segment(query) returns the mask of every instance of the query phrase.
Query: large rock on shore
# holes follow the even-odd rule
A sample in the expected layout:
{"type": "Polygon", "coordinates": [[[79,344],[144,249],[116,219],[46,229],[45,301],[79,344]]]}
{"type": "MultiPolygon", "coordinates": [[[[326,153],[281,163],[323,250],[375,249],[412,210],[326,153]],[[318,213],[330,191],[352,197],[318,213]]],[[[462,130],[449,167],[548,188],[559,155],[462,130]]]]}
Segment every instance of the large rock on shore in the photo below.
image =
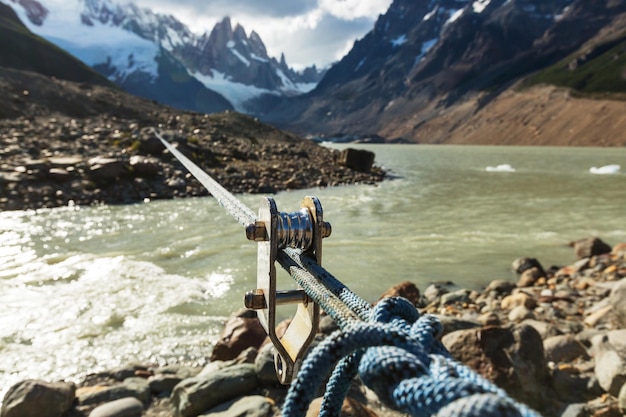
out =
{"type": "Polygon", "coordinates": [[[259,395],[252,395],[250,396],[242,397],[226,402],[215,407],[202,414],[203,416],[212,417],[268,417],[273,415],[274,409],[272,402],[266,397],[259,395]]]}
{"type": "Polygon", "coordinates": [[[254,364],[243,364],[222,369],[209,375],[190,378],[183,381],[175,387],[171,397],[177,416],[184,417],[194,417],[234,398],[250,393],[258,387],[258,380],[256,376],[254,364]]]}
{"type": "Polygon", "coordinates": [[[219,339],[213,349],[211,356],[211,361],[224,361],[233,359],[238,356],[241,352],[250,347],[259,348],[267,336],[266,332],[254,311],[245,311],[228,319],[224,326],[219,339]]]}
{"type": "Polygon", "coordinates": [[[143,410],[143,403],[134,397],[126,397],[103,404],[97,407],[90,412],[89,417],[141,417],[143,410]]]}
{"type": "Polygon", "coordinates": [[[25,380],[11,387],[5,395],[0,413],[0,417],[61,417],[70,410],[73,404],[75,396],[75,388],[74,384],[62,382],[51,383],[39,380],[25,380]]]}
{"type": "Polygon", "coordinates": [[[525,325],[515,325],[508,328],[494,326],[453,332],[443,337],[442,341],[454,358],[467,365],[489,380],[493,381],[499,386],[503,388],[513,397],[538,409],[545,407],[548,384],[548,370],[544,356],[543,342],[540,335],[533,327],[525,325]]]}
{"type": "Polygon", "coordinates": [[[112,401],[126,397],[135,397],[143,403],[149,403],[151,394],[149,384],[145,378],[137,377],[130,377],[123,380],[122,384],[106,385],[96,385],[91,387],[87,390],[78,390],[77,395],[79,404],[84,405],[93,405],[112,401]]]}
{"type": "Polygon", "coordinates": [[[607,335],[595,339],[594,350],[596,362],[595,367],[595,374],[602,389],[617,398],[621,389],[626,383],[626,357],[621,354],[610,342],[607,335]]]}
{"type": "Polygon", "coordinates": [[[373,152],[366,150],[359,150],[351,148],[348,148],[341,151],[338,157],[338,162],[342,165],[355,170],[362,172],[370,172],[374,162],[375,156],[373,152]]]}
{"type": "Polygon", "coordinates": [[[591,238],[587,238],[578,240],[570,243],[570,246],[574,247],[575,253],[578,259],[591,258],[589,257],[605,254],[611,252],[612,248],[607,244],[600,239],[595,237],[591,238]]]}

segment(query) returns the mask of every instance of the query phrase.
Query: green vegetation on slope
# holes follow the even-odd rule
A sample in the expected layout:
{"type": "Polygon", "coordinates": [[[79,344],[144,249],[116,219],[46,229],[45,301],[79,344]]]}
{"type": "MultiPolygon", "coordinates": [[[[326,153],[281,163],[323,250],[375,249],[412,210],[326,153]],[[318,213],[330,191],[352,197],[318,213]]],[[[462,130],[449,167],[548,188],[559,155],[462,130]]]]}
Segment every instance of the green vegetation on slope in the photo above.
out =
{"type": "Polygon", "coordinates": [[[527,78],[522,84],[522,88],[528,87],[538,84],[550,84],[563,87],[568,87],[581,93],[590,95],[605,94],[615,94],[626,93],[626,31],[615,39],[595,46],[591,49],[576,53],[557,63],[527,78]]]}

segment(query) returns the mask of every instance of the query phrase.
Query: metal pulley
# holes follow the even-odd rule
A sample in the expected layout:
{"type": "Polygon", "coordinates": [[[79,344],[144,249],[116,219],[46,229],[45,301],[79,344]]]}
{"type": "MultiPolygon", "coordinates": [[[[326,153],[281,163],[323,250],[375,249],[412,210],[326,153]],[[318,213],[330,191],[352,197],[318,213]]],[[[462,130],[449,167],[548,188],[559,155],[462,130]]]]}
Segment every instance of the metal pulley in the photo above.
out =
{"type": "Polygon", "coordinates": [[[274,199],[266,196],[262,199],[256,221],[246,227],[246,238],[258,242],[257,255],[257,288],[247,293],[244,302],[246,307],[257,311],[260,321],[270,338],[276,350],[275,363],[278,378],[281,383],[288,384],[304,356],[318,329],[319,317],[319,306],[310,299],[303,289],[278,290],[275,264],[279,250],[289,247],[302,250],[303,253],[321,265],[322,253],[322,239],[331,235],[331,225],[323,220],[323,213],[321,204],[317,198],[308,196],[303,199],[300,211],[292,213],[279,212],[274,199]],[[276,334],[277,306],[296,303],[297,310],[284,334],[280,337],[276,334]]]}
{"type": "MultiPolygon", "coordinates": [[[[322,205],[316,197],[305,197],[302,202],[300,211],[292,213],[279,212],[273,199],[266,196],[261,202],[258,216],[250,209],[199,167],[164,139],[157,131],[153,129],[155,135],[167,149],[215,198],[246,230],[247,238],[258,242],[257,266],[257,288],[246,294],[244,302],[246,307],[257,310],[259,318],[277,351],[275,362],[278,378],[283,385],[289,383],[317,331],[319,319],[319,308],[302,288],[278,291],[275,266],[276,260],[284,268],[289,270],[292,277],[300,276],[305,280],[300,282],[336,282],[334,277],[321,267],[322,251],[322,239],[331,235],[331,225],[323,221],[322,205]],[[279,338],[276,333],[277,305],[297,304],[297,311],[284,335],[279,338]]],[[[325,294],[323,303],[331,303],[340,311],[342,302],[339,296],[324,288],[325,294]]],[[[332,317],[338,320],[359,319],[346,306],[345,317],[332,317]]]]}

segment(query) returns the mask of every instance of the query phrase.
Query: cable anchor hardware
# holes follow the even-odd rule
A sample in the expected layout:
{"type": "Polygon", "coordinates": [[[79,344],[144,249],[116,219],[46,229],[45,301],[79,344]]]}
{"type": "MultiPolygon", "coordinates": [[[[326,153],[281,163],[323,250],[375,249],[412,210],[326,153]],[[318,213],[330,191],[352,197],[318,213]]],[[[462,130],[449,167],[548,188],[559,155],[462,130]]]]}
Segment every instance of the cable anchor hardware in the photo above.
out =
{"type": "Polygon", "coordinates": [[[278,379],[283,384],[289,383],[303,358],[318,329],[319,319],[319,305],[311,300],[302,288],[291,290],[277,290],[276,268],[275,264],[279,250],[289,247],[298,249],[321,265],[322,253],[322,239],[331,235],[331,225],[323,220],[323,212],[321,204],[316,197],[307,196],[302,201],[300,211],[292,213],[279,212],[273,198],[267,196],[262,199],[256,221],[246,227],[246,238],[258,242],[257,255],[257,288],[247,293],[243,302],[247,308],[256,310],[261,323],[269,336],[276,350],[275,363],[278,379]],[[297,311],[283,336],[276,335],[277,305],[297,304],[297,311]]]}

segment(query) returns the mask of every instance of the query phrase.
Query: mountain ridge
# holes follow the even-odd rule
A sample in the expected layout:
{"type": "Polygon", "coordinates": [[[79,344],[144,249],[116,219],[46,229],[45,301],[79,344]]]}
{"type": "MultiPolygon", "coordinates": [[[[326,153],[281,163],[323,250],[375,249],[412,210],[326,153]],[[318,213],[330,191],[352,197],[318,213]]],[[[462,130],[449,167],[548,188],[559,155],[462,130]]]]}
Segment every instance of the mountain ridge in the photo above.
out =
{"type": "Polygon", "coordinates": [[[279,61],[268,56],[265,46],[259,35],[253,31],[248,37],[242,25],[232,27],[230,18],[226,17],[209,32],[197,36],[175,17],[157,13],[130,3],[117,3],[112,0],[85,0],[81,3],[66,2],[47,7],[47,0],[3,0],[13,6],[31,30],[63,48],[103,74],[126,90],[163,103],[185,109],[203,112],[216,112],[235,109],[246,112],[246,101],[261,94],[288,96],[310,90],[322,75],[314,66],[297,73],[287,65],[283,55],[279,61]],[[181,77],[182,71],[186,72],[184,85],[178,86],[171,81],[181,77]],[[185,101],[179,91],[199,92],[185,101]]]}
{"type": "MultiPolygon", "coordinates": [[[[327,72],[315,89],[300,95],[296,91],[274,94],[260,87],[252,87],[255,97],[231,87],[242,83],[273,83],[282,78],[273,68],[289,69],[283,55],[279,61],[266,59],[265,47],[256,33],[246,34],[245,29],[226,18],[196,40],[195,49],[189,49],[190,43],[176,42],[173,35],[158,35],[164,26],[134,23],[102,5],[113,4],[108,0],[88,0],[93,10],[81,18],[95,25],[112,21],[145,30],[146,38],[160,36],[158,65],[143,72],[125,74],[117,81],[125,90],[163,102],[163,98],[150,97],[153,90],[143,77],[169,82],[163,90],[172,93],[166,100],[175,107],[190,108],[188,100],[216,104],[214,108],[204,107],[198,111],[211,112],[224,108],[244,110],[264,121],[303,135],[351,138],[368,137],[372,140],[390,142],[512,144],[510,137],[516,137],[516,144],[547,145],[551,144],[604,145],[622,145],[626,139],[614,126],[621,127],[626,109],[621,101],[626,85],[626,2],[614,0],[432,0],[424,1],[394,0],[385,14],[380,15],[371,32],[355,42],[350,52],[327,72]],[[564,131],[562,139],[551,138],[545,132],[558,133],[548,125],[550,120],[526,113],[524,118],[517,117],[513,111],[516,102],[520,108],[549,113],[572,128],[564,131]],[[208,81],[221,82],[239,100],[236,106],[218,98],[201,95],[208,81]],[[605,128],[586,119],[584,106],[608,110],[592,112],[613,118],[605,128]],[[235,64],[255,68],[251,73],[225,75],[235,64]],[[495,120],[507,127],[506,132],[491,123],[495,120]],[[536,129],[527,133],[531,118],[536,129]],[[570,109],[570,114],[559,111],[558,106],[570,109]],[[541,106],[529,105],[532,96],[541,106]],[[582,95],[596,101],[578,101],[582,95]]],[[[30,10],[31,20],[44,22],[56,12],[36,7],[37,0],[18,0],[30,10]]],[[[112,59],[95,67],[110,77],[120,66],[112,59]]],[[[140,48],[128,60],[130,67],[141,67],[140,48]]],[[[185,27],[181,26],[179,36],[186,37],[185,27]]]]}
{"type": "MultiPolygon", "coordinates": [[[[354,48],[337,64],[331,68],[315,90],[306,95],[280,102],[260,116],[263,120],[297,132],[323,136],[345,135],[360,136],[381,136],[393,141],[408,141],[424,143],[447,143],[458,126],[445,124],[446,115],[451,112],[458,115],[464,108],[476,112],[527,76],[567,57],[615,22],[626,12],[626,3],[610,0],[588,2],[577,0],[466,0],[462,2],[443,0],[417,2],[395,0],[385,14],[380,16],[372,31],[356,42],[354,48]],[[428,138],[422,129],[423,125],[442,126],[434,137],[428,138]]],[[[626,29],[622,22],[616,26],[626,29]]]]}

